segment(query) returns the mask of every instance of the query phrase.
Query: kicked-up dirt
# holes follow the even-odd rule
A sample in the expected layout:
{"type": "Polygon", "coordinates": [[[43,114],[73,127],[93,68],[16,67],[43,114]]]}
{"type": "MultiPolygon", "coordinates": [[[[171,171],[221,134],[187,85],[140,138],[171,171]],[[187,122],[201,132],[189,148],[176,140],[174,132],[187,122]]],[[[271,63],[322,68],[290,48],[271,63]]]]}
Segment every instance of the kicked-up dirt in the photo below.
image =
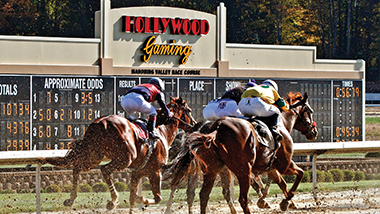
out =
{"type": "MultiPolygon", "coordinates": [[[[285,212],[281,211],[279,204],[283,200],[283,195],[267,198],[267,200],[273,207],[269,209],[260,209],[254,204],[250,204],[250,209],[252,213],[268,213],[266,214],[279,213],[296,214],[300,213],[333,214],[354,213],[369,214],[380,213],[380,188],[371,188],[364,190],[359,190],[353,189],[345,191],[339,192],[317,193],[317,200],[315,200],[312,193],[297,193],[293,200],[298,207],[298,209],[290,209],[285,212]]],[[[111,211],[106,211],[106,209],[97,209],[95,210],[82,210],[66,212],[59,212],[57,213],[74,214],[101,214],[99,213],[115,214],[128,213],[130,209],[118,209],[111,211]]],[[[165,214],[166,205],[163,203],[160,204],[146,207],[142,209],[135,208],[134,214],[165,214]]],[[[216,203],[209,203],[207,212],[211,214],[214,213],[231,213],[225,201],[221,201],[216,203]]],[[[185,201],[173,204],[172,211],[173,214],[187,214],[188,212],[187,205],[185,201]]],[[[199,202],[197,202],[193,208],[193,214],[200,214],[199,202]]],[[[243,213],[239,203],[238,203],[236,198],[234,205],[239,214],[243,213]]],[[[256,203],[257,198],[251,198],[256,203]]]]}

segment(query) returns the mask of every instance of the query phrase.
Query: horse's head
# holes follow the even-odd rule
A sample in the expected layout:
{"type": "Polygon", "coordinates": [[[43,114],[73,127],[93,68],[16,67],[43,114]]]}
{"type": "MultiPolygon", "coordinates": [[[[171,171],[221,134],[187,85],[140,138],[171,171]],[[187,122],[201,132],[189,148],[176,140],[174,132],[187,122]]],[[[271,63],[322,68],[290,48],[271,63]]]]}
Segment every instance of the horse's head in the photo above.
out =
{"type": "Polygon", "coordinates": [[[196,125],[196,122],[191,113],[191,109],[188,105],[186,101],[181,98],[183,97],[172,98],[171,96],[171,100],[167,105],[168,109],[173,113],[173,117],[172,118],[177,120],[178,122],[179,120],[179,128],[180,128],[186,131],[192,128],[195,123],[196,125]]]}
{"type": "Polygon", "coordinates": [[[287,100],[290,105],[290,109],[297,115],[297,118],[294,125],[294,129],[295,129],[301,132],[307,139],[307,140],[311,141],[315,140],[318,134],[318,130],[317,130],[315,121],[313,121],[313,116],[314,110],[313,110],[308,102],[308,95],[306,92],[302,98],[302,96],[299,92],[295,93],[297,94],[289,93],[288,98],[287,100]]]}

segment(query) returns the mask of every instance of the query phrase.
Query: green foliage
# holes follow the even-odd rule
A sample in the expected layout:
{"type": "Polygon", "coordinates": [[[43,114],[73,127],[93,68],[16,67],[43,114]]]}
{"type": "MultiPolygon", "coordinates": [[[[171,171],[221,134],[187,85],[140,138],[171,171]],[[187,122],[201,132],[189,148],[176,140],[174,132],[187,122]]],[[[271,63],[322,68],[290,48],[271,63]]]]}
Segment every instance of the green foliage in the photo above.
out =
{"type": "Polygon", "coordinates": [[[332,173],[328,171],[325,172],[325,177],[324,181],[327,182],[333,182],[334,180],[332,173]]]}
{"type": "Polygon", "coordinates": [[[307,171],[304,171],[304,175],[301,181],[302,182],[307,183],[305,182],[310,182],[311,180],[311,170],[307,171]]]}
{"type": "Polygon", "coordinates": [[[32,192],[28,189],[21,189],[16,192],[18,193],[28,193],[32,192]]]}
{"type": "Polygon", "coordinates": [[[142,189],[145,190],[150,190],[150,185],[149,181],[146,181],[142,183],[142,189]]]}
{"type": "Polygon", "coordinates": [[[71,191],[73,188],[73,184],[65,184],[64,186],[63,184],[62,191],[63,192],[71,192],[71,191]]]}
{"type": "Polygon", "coordinates": [[[318,170],[316,171],[317,177],[317,182],[323,182],[325,179],[325,172],[320,170],[318,170]]]}
{"type": "Polygon", "coordinates": [[[344,177],[344,172],[342,170],[338,169],[331,169],[329,172],[331,173],[333,177],[333,181],[336,182],[338,182],[343,181],[344,177]]]}
{"type": "Polygon", "coordinates": [[[127,184],[126,184],[123,182],[115,182],[114,184],[116,191],[121,192],[122,192],[126,191],[128,187],[127,184]]]}
{"type": "Polygon", "coordinates": [[[352,181],[354,179],[355,175],[355,173],[353,171],[349,170],[345,170],[343,171],[344,173],[344,181],[352,181]]]}
{"type": "Polygon", "coordinates": [[[295,181],[296,177],[296,175],[282,175],[282,176],[287,183],[293,183],[295,181]]]}
{"type": "MultiPolygon", "coordinates": [[[[325,172],[320,170],[319,170],[316,171],[317,177],[317,182],[324,182],[325,178],[325,172]]],[[[314,180],[313,179],[313,175],[311,170],[309,170],[310,177],[310,181],[314,180]]]]}
{"type": "Polygon", "coordinates": [[[4,190],[2,190],[1,193],[4,194],[9,194],[16,193],[12,190],[8,189],[4,190]]]}
{"type": "Polygon", "coordinates": [[[378,152],[369,152],[371,153],[367,153],[365,156],[365,158],[380,158],[380,153],[378,152]]]}
{"type": "Polygon", "coordinates": [[[354,181],[358,181],[366,179],[365,178],[365,173],[362,171],[355,171],[354,174],[355,174],[354,181]]]}
{"type": "Polygon", "coordinates": [[[92,187],[88,184],[79,184],[78,188],[78,192],[82,192],[82,193],[86,192],[90,192],[92,191],[92,187]]]}
{"type": "Polygon", "coordinates": [[[102,182],[98,183],[95,183],[92,187],[92,191],[97,192],[105,192],[109,191],[109,189],[106,183],[102,182]]]}
{"type": "Polygon", "coordinates": [[[161,186],[162,189],[170,189],[171,187],[170,182],[168,181],[162,181],[161,186]]]}
{"type": "Polygon", "coordinates": [[[53,184],[49,185],[46,189],[46,192],[49,193],[57,193],[62,191],[60,186],[59,186],[55,184],[53,184]]]}

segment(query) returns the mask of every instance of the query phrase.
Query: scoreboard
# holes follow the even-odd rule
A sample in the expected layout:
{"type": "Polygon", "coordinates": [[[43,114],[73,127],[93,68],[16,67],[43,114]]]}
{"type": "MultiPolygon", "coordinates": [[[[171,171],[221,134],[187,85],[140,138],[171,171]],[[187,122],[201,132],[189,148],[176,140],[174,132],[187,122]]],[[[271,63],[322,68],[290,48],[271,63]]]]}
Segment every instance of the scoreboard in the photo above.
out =
{"type": "MultiPolygon", "coordinates": [[[[82,138],[89,124],[99,117],[111,114],[126,116],[120,105],[120,100],[130,88],[149,81],[150,77],[76,76],[57,76],[23,75],[16,76],[0,75],[0,151],[45,150],[68,149],[72,140],[82,138]]],[[[276,81],[279,86],[279,92],[282,97],[286,97],[288,92],[308,92],[310,104],[314,110],[314,119],[317,124],[319,135],[315,142],[363,141],[363,113],[363,80],[296,80],[282,79],[276,81]]],[[[192,78],[162,77],[165,84],[165,97],[168,102],[170,97],[182,96],[192,109],[194,118],[198,121],[204,120],[202,114],[203,109],[209,101],[218,97],[231,88],[247,83],[251,80],[247,78],[192,78]]],[[[294,142],[305,142],[306,140],[298,131],[292,131],[294,142]]],[[[256,79],[259,84],[265,79],[256,79]]]]}

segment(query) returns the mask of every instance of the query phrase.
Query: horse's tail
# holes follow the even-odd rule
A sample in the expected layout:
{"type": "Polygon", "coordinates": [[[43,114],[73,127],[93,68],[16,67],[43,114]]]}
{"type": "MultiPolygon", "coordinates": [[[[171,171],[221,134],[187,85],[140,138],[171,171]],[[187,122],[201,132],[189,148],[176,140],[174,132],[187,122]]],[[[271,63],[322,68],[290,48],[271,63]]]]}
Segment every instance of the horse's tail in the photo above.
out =
{"type": "Polygon", "coordinates": [[[199,165],[205,166],[205,164],[201,158],[196,153],[199,147],[204,145],[209,148],[210,143],[214,138],[213,136],[201,134],[201,133],[196,132],[189,135],[186,140],[185,144],[177,157],[171,165],[165,170],[163,174],[164,180],[170,178],[171,178],[171,185],[176,186],[188,175],[195,170],[190,170],[191,163],[193,162],[196,168],[200,168],[199,165]]]}
{"type": "Polygon", "coordinates": [[[95,145],[96,140],[87,136],[94,136],[95,132],[99,136],[104,132],[99,129],[104,129],[104,125],[101,123],[92,123],[88,128],[85,135],[84,139],[80,140],[75,140],[70,144],[70,148],[67,153],[64,157],[56,158],[43,158],[42,161],[51,164],[60,168],[72,169],[75,168],[80,168],[84,170],[89,170],[93,163],[93,162],[103,158],[101,151],[99,150],[99,146],[95,145]]]}

